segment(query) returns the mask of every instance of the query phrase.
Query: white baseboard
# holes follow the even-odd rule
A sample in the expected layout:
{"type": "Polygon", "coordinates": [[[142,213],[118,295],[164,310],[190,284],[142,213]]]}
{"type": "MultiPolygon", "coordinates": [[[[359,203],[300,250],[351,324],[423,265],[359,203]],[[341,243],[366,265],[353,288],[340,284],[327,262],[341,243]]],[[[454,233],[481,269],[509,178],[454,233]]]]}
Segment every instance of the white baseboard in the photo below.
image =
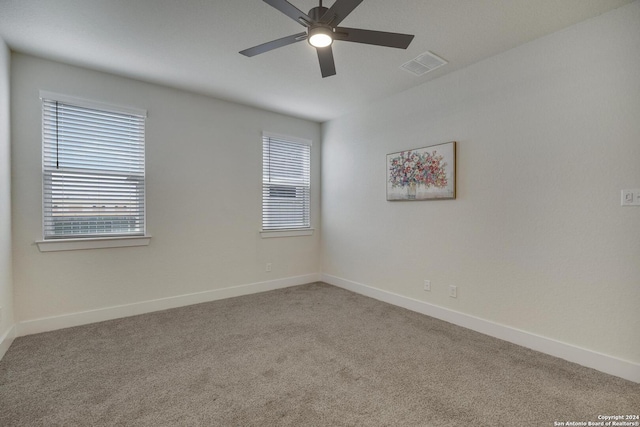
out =
{"type": "Polygon", "coordinates": [[[320,280],[320,273],[311,274],[248,284],[219,289],[152,300],[104,308],[18,322],[16,326],[16,331],[14,335],[22,336],[104,321],[190,305],[262,292],[315,282],[320,280]]]}
{"type": "Polygon", "coordinates": [[[611,356],[575,346],[541,336],[435,305],[352,281],[329,275],[322,274],[321,280],[329,284],[413,311],[420,313],[500,339],[575,363],[635,382],[640,383],[640,365],[611,356]]]}
{"type": "Polygon", "coordinates": [[[14,324],[0,337],[0,361],[2,359],[11,345],[13,341],[16,337],[16,329],[14,324]]]}

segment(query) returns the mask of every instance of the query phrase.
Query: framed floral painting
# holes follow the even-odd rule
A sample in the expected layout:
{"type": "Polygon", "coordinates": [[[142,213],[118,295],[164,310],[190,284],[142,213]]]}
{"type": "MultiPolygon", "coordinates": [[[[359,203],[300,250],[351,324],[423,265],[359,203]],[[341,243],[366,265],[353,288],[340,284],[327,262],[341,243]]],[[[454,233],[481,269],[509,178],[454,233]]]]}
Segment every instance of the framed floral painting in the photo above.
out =
{"type": "Polygon", "coordinates": [[[393,201],[433,200],[438,199],[456,199],[456,141],[446,143],[422,148],[403,151],[387,155],[387,201],[393,201]]]}

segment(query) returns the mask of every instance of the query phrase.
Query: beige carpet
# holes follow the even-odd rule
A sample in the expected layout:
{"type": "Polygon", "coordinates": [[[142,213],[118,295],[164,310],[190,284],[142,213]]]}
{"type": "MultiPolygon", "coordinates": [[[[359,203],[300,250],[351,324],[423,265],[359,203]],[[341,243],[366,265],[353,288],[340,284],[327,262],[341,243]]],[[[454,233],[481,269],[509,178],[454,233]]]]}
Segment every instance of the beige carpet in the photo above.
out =
{"type": "Polygon", "coordinates": [[[598,415],[640,414],[640,385],[526,349],[325,284],[318,283],[24,337],[16,339],[0,364],[0,426],[483,426],[553,426],[555,421],[597,421],[598,415]]]}

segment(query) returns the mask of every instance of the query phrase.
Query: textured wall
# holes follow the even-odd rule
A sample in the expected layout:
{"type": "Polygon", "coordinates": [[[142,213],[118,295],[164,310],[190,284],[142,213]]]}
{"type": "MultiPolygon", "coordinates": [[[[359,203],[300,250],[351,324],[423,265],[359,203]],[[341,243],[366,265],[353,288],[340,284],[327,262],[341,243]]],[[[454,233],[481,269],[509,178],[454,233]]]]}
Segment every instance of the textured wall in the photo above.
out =
{"type": "Polygon", "coordinates": [[[620,189],[640,187],[640,77],[640,2],[635,3],[517,48],[373,105],[367,109],[323,124],[322,214],[323,230],[322,252],[324,273],[424,301],[580,347],[640,363],[640,208],[620,207],[620,189]],[[389,202],[385,200],[385,154],[454,140],[458,141],[458,199],[453,201],[389,202]],[[448,298],[447,286],[458,286],[458,299],[448,298]],[[423,279],[432,280],[432,292],[422,291],[423,279]]]}
{"type": "Polygon", "coordinates": [[[15,308],[17,320],[22,321],[138,302],[314,273],[319,271],[319,232],[307,237],[261,239],[261,134],[263,130],[312,140],[312,225],[318,227],[319,204],[320,124],[310,122],[189,93],[18,54],[12,56],[13,206],[15,308]],[[41,239],[41,108],[39,89],[114,104],[148,109],[146,133],[147,187],[147,229],[153,237],[149,247],[122,248],[40,253],[34,241],[41,239]],[[265,273],[266,262],[272,263],[273,272],[265,273]]]}

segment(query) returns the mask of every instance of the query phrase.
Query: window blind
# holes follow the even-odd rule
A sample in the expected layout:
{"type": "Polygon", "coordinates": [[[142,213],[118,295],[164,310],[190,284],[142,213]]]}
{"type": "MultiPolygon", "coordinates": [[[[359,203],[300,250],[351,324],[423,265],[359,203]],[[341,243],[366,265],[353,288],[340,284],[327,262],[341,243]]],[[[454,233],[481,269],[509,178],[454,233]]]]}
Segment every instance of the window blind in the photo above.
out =
{"type": "Polygon", "coordinates": [[[263,153],[262,226],[263,230],[301,229],[310,227],[310,141],[300,141],[267,134],[263,134],[263,153]]]}
{"type": "Polygon", "coordinates": [[[144,149],[145,127],[145,115],[86,107],[43,97],[43,239],[145,235],[145,154],[144,149]]]}

